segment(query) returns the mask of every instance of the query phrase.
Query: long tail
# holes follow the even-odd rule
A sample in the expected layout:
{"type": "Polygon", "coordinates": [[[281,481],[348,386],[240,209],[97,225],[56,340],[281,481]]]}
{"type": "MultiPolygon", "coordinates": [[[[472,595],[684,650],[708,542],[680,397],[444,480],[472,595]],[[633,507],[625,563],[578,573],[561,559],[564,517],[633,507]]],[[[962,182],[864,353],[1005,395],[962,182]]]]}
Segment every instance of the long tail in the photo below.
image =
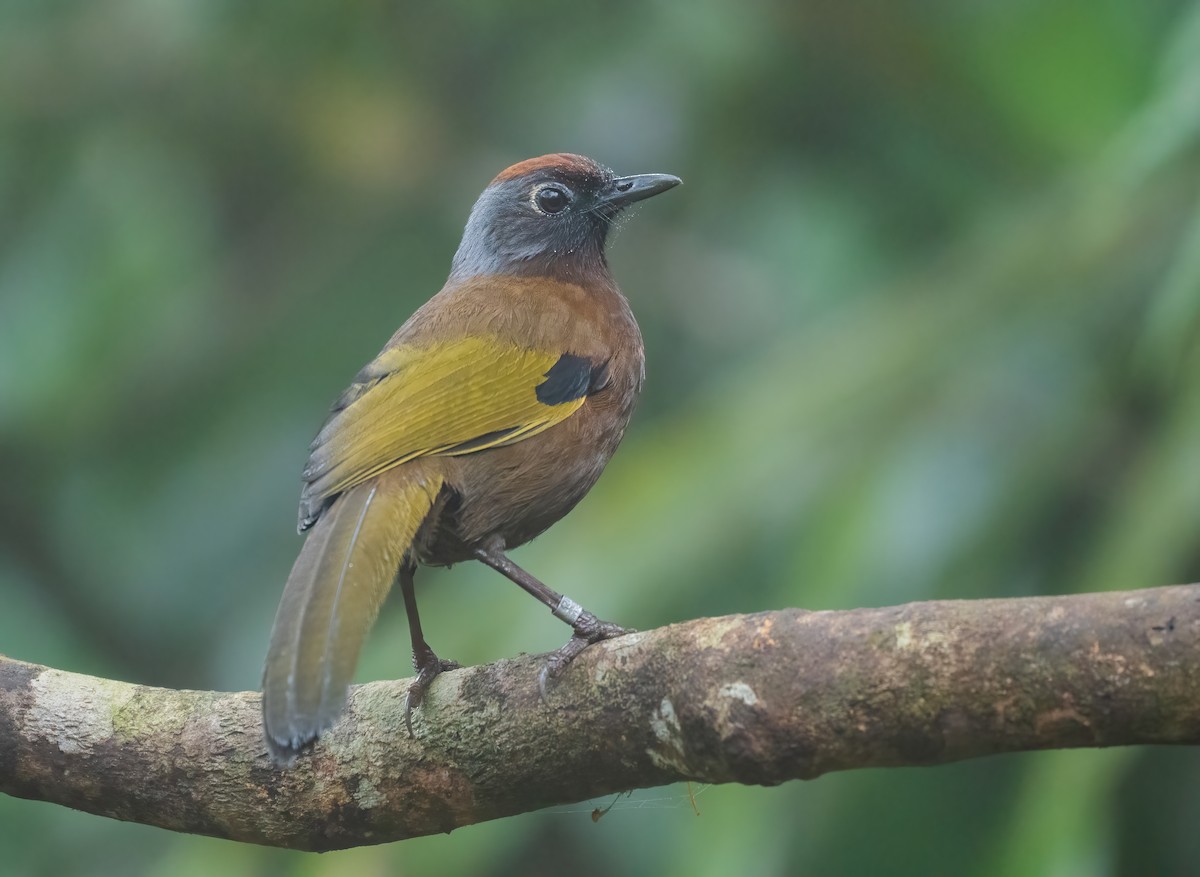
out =
{"type": "Polygon", "coordinates": [[[275,619],[263,680],[263,706],[265,738],[271,757],[279,764],[290,764],[300,750],[333,724],[342,712],[362,644],[443,482],[416,467],[401,467],[347,491],[330,506],[310,531],[290,574],[275,619]]]}

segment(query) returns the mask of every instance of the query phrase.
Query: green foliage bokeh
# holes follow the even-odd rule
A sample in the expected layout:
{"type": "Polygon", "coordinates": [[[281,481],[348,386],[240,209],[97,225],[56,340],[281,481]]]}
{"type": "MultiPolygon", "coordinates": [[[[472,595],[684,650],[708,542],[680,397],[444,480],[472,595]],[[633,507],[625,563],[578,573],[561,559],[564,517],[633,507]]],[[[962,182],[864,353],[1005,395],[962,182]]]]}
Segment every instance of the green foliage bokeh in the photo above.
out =
{"type": "MultiPolygon", "coordinates": [[[[274,607],[300,540],[291,531],[304,452],[331,399],[409,313],[440,286],[474,195],[505,164],[547,151],[581,151],[624,172],[676,172],[687,185],[640,208],[612,242],[611,263],[646,333],[649,383],[626,443],[589,499],[517,559],[604,617],[643,629],[688,617],[797,605],[820,608],[1160,585],[1200,579],[1200,7],[1197,2],[741,3],[480,4],[48,2],[0,4],[0,572],[0,652],[66,669],[179,688],[256,688],[274,607]]],[[[941,768],[848,773],[775,789],[703,788],[696,817],[683,787],[635,794],[593,825],[589,804],[505,820],[439,837],[314,857],[121,824],[47,805],[0,797],[0,871],[6,874],[596,874],[1104,875],[1193,873],[1200,851],[1200,757],[1188,750],[1115,750],[1009,756],[941,768]]],[[[425,629],[440,653],[470,664],[558,645],[563,627],[494,573],[468,565],[419,577],[425,629]]],[[[366,649],[360,679],[404,676],[410,671],[402,607],[388,607],[366,649]]]]}

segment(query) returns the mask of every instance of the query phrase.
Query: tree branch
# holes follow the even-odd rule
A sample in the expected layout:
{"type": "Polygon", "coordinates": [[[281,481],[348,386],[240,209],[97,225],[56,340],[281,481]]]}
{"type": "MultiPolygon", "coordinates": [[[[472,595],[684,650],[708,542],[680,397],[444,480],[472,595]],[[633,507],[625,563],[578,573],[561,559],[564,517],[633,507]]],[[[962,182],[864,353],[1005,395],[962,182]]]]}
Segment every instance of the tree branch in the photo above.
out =
{"type": "Polygon", "coordinates": [[[1003,752],[1052,748],[1200,742],[1200,584],[1147,590],[1061,597],[918,603],[898,607],[831,612],[782,611],[696,620],[601,643],[588,649],[552,687],[546,704],[538,699],[536,655],[442,675],[414,716],[415,739],[408,738],[402,716],[406,681],[371,683],[353,689],[348,716],[290,771],[275,770],[264,756],[258,694],[166,690],[93,678],[0,658],[0,791],[166,828],[299,849],[322,850],[398,840],[600,795],[683,780],[772,784],[860,767],[935,764],[1003,752]]]}

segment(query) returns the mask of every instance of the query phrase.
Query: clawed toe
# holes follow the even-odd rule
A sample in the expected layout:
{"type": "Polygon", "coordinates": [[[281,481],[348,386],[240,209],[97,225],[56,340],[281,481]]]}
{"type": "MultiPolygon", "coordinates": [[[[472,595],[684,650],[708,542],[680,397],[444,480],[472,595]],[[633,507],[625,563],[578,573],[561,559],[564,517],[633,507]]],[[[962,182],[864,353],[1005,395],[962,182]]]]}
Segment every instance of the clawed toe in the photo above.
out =
{"type": "Polygon", "coordinates": [[[548,655],[545,663],[538,676],[539,693],[543,704],[547,702],[548,682],[562,673],[573,660],[591,644],[624,635],[633,631],[609,622],[601,621],[590,613],[584,612],[573,626],[575,634],[567,643],[548,655]]]}
{"type": "Polygon", "coordinates": [[[544,703],[548,702],[548,682],[562,673],[572,660],[590,644],[587,640],[579,637],[574,637],[557,650],[550,653],[538,676],[539,691],[541,699],[544,703]]]}
{"type": "Polygon", "coordinates": [[[588,644],[625,635],[634,631],[600,619],[590,612],[584,611],[579,616],[572,626],[574,633],[573,639],[583,639],[588,644]]]}
{"type": "Polygon", "coordinates": [[[417,666],[418,676],[410,686],[406,695],[406,699],[404,715],[405,724],[410,738],[415,738],[412,723],[412,713],[413,709],[420,706],[433,681],[441,672],[457,669],[461,666],[453,660],[440,659],[431,653],[428,660],[417,666]]]}

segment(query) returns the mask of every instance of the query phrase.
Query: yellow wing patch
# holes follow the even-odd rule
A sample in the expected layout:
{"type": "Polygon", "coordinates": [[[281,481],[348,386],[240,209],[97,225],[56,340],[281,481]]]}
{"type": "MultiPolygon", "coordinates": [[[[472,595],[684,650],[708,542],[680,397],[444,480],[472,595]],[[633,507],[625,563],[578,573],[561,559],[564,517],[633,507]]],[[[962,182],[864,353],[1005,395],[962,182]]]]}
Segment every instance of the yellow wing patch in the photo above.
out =
{"type": "Polygon", "coordinates": [[[332,415],[315,440],[304,476],[307,482],[302,501],[302,522],[307,504],[316,513],[324,500],[400,464],[421,456],[467,454],[533,437],[570,416],[584,403],[586,382],[574,397],[551,405],[539,399],[538,387],[546,382],[548,373],[564,356],[559,352],[522,349],[492,337],[470,337],[435,346],[394,348],[386,350],[361,372],[357,381],[339,400],[332,415]]]}

